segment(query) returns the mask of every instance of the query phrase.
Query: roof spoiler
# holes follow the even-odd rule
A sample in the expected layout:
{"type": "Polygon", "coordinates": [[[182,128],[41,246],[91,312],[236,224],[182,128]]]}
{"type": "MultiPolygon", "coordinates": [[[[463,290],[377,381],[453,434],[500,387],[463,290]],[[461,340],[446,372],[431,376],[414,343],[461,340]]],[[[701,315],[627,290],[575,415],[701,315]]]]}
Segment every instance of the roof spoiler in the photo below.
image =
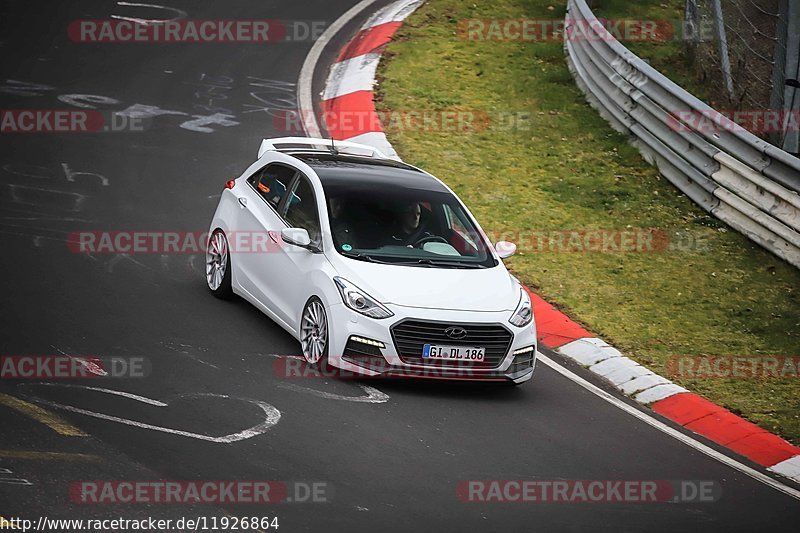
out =
{"type": "Polygon", "coordinates": [[[299,137],[282,137],[262,140],[258,153],[258,160],[268,151],[277,151],[281,152],[301,150],[326,151],[331,152],[333,147],[338,152],[347,155],[352,155],[382,159],[389,159],[386,155],[376,148],[367,145],[352,142],[319,138],[299,137]]]}

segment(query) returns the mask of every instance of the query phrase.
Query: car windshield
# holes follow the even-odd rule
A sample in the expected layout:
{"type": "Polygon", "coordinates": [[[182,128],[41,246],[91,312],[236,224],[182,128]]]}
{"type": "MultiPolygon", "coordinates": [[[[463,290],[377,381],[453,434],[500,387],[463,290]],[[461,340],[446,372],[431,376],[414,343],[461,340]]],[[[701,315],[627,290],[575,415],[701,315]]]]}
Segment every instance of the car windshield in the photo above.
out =
{"type": "Polygon", "coordinates": [[[449,268],[484,268],[496,266],[495,260],[487,248],[488,245],[457,200],[451,193],[360,182],[356,184],[323,182],[333,239],[337,252],[347,257],[365,261],[418,266],[449,268]]]}

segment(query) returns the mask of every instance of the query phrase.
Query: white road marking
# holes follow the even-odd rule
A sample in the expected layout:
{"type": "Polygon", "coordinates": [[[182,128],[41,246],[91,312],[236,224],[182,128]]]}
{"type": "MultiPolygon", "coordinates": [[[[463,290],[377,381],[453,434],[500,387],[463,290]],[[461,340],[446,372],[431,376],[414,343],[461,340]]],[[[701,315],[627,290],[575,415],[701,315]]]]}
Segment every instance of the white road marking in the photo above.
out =
{"type": "Polygon", "coordinates": [[[34,484],[26,479],[13,477],[11,477],[15,475],[11,470],[4,468],[0,468],[0,484],[5,484],[20,485],[31,486],[34,484]]]}
{"type": "Polygon", "coordinates": [[[12,201],[19,204],[39,207],[43,207],[41,203],[26,201],[20,191],[26,191],[29,193],[28,197],[43,193],[44,196],[51,196],[58,195],[72,197],[73,201],[70,208],[61,205],[64,211],[73,212],[78,212],[82,211],[86,200],[89,196],[79,193],[43,187],[37,187],[10,183],[6,184],[10,191],[12,201]]]}
{"type": "Polygon", "coordinates": [[[122,391],[96,387],[92,387],[80,385],[64,384],[48,382],[36,383],[41,386],[47,386],[63,388],[76,388],[96,391],[119,396],[135,400],[144,403],[160,407],[166,407],[169,405],[163,402],[134,394],[122,391]]]}
{"type": "Polygon", "coordinates": [[[89,372],[95,375],[103,377],[109,376],[107,372],[94,362],[82,357],[70,355],[70,354],[54,345],[50,346],[66,357],[74,359],[89,372]]]}
{"type": "Polygon", "coordinates": [[[105,187],[109,185],[109,181],[107,177],[101,174],[90,172],[79,171],[77,172],[71,169],[68,163],[61,163],[61,165],[67,181],[70,182],[75,182],[75,176],[89,176],[98,179],[101,185],[105,187]]]}
{"type": "MultiPolygon", "coordinates": [[[[291,390],[295,392],[310,394],[321,398],[362,403],[385,403],[390,399],[389,395],[373,387],[361,384],[357,385],[367,393],[367,396],[360,396],[356,397],[334,394],[286,382],[277,382],[276,386],[287,390],[291,390]]],[[[270,354],[262,354],[246,354],[245,357],[250,356],[266,356],[280,359],[287,358],[298,360],[305,360],[303,356],[292,355],[270,354]]]]}
{"type": "MultiPolygon", "coordinates": [[[[262,422],[242,431],[224,436],[215,437],[153,425],[75,407],[45,400],[33,399],[35,402],[55,408],[86,415],[92,417],[150,430],[192,438],[215,443],[226,444],[248,439],[262,434],[278,423],[281,417],[280,411],[273,406],[262,401],[211,393],[191,393],[175,396],[172,400],[202,398],[206,397],[238,400],[256,405],[263,411],[265,416],[262,422]]],[[[51,383],[40,383],[36,385],[58,386],[84,389],[121,396],[141,402],[160,407],[168,407],[167,403],[126,392],[86,386],[51,383]]]]}
{"type": "Polygon", "coordinates": [[[243,354],[244,357],[263,357],[284,358],[288,358],[300,360],[304,360],[303,356],[292,355],[274,354],[254,353],[252,354],[243,354]]]}
{"type": "Polygon", "coordinates": [[[60,95],[56,98],[62,102],[75,107],[87,109],[98,109],[94,104],[99,104],[112,106],[120,103],[119,101],[113,98],[99,95],[74,93],[72,94],[66,94],[60,95]]]}
{"type": "Polygon", "coordinates": [[[296,392],[308,394],[326,399],[346,401],[360,403],[371,403],[375,404],[382,403],[386,403],[390,398],[388,395],[372,387],[361,384],[357,385],[366,392],[367,396],[348,396],[331,393],[297,385],[293,383],[277,382],[276,385],[277,387],[296,392]]]}
{"type": "Polygon", "coordinates": [[[800,500],[800,491],[781,483],[773,478],[754,469],[700,442],[621,400],[584,379],[544,355],[537,353],[537,360],[578,385],[625,412],[696,450],[793,498],[800,500]]]}
{"type": "Polygon", "coordinates": [[[171,11],[177,15],[169,19],[147,19],[123,16],[112,14],[111,18],[128,21],[148,26],[152,24],[161,24],[177,20],[184,19],[188,16],[188,13],[182,10],[157,4],[139,3],[135,3],[122,1],[118,1],[116,5],[128,7],[141,7],[171,11]]]}

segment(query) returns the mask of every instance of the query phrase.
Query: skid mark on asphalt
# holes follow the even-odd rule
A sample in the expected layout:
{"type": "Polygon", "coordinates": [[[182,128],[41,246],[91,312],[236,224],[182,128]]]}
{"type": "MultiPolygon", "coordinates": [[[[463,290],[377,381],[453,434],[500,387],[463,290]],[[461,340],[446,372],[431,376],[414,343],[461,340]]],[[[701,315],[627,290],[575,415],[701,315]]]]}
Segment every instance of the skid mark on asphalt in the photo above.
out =
{"type": "MultiPolygon", "coordinates": [[[[35,399],[34,401],[50,407],[135,427],[170,434],[182,436],[220,444],[228,444],[252,438],[261,435],[278,423],[281,417],[280,411],[271,405],[262,401],[210,393],[189,393],[173,396],[171,400],[207,398],[217,398],[227,400],[236,400],[256,405],[264,414],[264,419],[256,425],[236,433],[217,437],[164,427],[88,410],[42,399],[35,399]]],[[[43,386],[76,388],[125,397],[143,403],[159,407],[168,407],[169,403],[126,392],[87,386],[50,383],[40,383],[35,385],[43,386]]]]}
{"type": "Polygon", "coordinates": [[[192,350],[203,352],[208,352],[207,348],[200,346],[194,346],[177,342],[167,341],[163,341],[158,344],[174,352],[187,357],[197,362],[215,369],[219,370],[219,366],[203,360],[196,355],[192,353],[192,350]]]}
{"type": "Polygon", "coordinates": [[[0,176],[3,192],[0,202],[5,216],[0,219],[3,233],[31,237],[34,247],[40,248],[54,240],[61,246],[69,245],[72,234],[69,230],[81,224],[96,223],[92,216],[84,216],[87,207],[91,207],[90,200],[100,191],[109,186],[110,181],[105,175],[94,172],[73,169],[69,162],[61,162],[59,167],[15,163],[3,165],[0,169],[0,176]]]}
{"type": "Polygon", "coordinates": [[[15,410],[49,427],[61,435],[73,437],[85,437],[89,435],[73,426],[58,416],[36,405],[27,402],[12,396],[0,393],[0,404],[15,410]]]}

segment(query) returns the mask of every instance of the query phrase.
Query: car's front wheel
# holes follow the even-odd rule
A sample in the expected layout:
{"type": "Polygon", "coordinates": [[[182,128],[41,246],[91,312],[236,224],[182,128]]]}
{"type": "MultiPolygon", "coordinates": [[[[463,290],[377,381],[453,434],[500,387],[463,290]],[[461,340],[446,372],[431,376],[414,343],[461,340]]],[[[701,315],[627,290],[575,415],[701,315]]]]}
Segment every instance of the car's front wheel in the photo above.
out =
{"type": "Polygon", "coordinates": [[[214,296],[224,299],[230,299],[233,295],[231,277],[231,262],[227,238],[222,230],[218,229],[211,234],[208,242],[206,254],[206,261],[207,283],[214,296]]]}
{"type": "Polygon", "coordinates": [[[300,339],[303,356],[308,364],[313,366],[322,368],[327,365],[328,349],[328,322],[326,312],[324,306],[319,298],[313,296],[307,303],[303,311],[300,330],[300,339]]]}

